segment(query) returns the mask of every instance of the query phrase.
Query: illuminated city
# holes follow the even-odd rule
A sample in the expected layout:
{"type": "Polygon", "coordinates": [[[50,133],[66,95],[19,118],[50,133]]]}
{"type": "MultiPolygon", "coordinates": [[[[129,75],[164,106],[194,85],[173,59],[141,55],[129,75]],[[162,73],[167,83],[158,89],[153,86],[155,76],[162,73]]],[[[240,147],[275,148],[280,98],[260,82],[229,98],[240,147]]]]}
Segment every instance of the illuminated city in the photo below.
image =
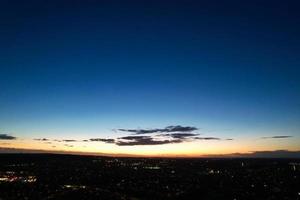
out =
{"type": "Polygon", "coordinates": [[[24,155],[13,154],[9,155],[0,155],[0,199],[112,199],[247,199],[300,199],[300,159],[257,159],[253,158],[233,159],[211,158],[192,159],[182,158],[125,158],[90,156],[84,156],[45,154],[30,154],[24,155]],[[4,171],[9,169],[14,171],[4,171]]]}

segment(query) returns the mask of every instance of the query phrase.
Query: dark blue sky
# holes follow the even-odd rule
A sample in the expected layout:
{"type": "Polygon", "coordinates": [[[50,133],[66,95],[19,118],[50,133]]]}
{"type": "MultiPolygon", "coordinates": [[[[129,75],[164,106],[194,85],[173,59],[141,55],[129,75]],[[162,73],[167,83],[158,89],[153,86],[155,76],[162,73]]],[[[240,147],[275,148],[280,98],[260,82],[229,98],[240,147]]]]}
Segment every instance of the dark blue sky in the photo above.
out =
{"type": "Polygon", "coordinates": [[[233,129],[232,133],[221,131],[217,134],[233,137],[234,135],[257,136],[285,134],[297,136],[300,130],[300,14],[298,1],[98,1],[29,1],[2,0],[0,6],[0,131],[30,137],[41,135],[79,135],[115,134],[109,130],[116,128],[157,127],[180,124],[197,126],[205,131],[214,130],[233,129]]]}

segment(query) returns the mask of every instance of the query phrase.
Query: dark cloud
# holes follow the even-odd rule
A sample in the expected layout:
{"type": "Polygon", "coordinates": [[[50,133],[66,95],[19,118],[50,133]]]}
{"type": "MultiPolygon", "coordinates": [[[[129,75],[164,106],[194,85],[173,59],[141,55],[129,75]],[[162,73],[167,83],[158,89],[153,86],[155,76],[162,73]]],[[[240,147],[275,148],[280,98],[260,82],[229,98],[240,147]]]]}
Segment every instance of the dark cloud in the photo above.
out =
{"type": "Polygon", "coordinates": [[[128,142],[120,141],[116,143],[119,146],[127,146],[144,145],[160,145],[164,144],[179,143],[183,141],[179,140],[169,140],[157,141],[150,139],[148,140],[131,141],[128,142]]]}
{"type": "Polygon", "coordinates": [[[281,135],[279,136],[274,136],[266,137],[262,137],[262,139],[279,139],[290,138],[294,136],[285,135],[281,135]]]}
{"type": "Polygon", "coordinates": [[[151,129],[118,129],[119,131],[130,132],[136,134],[146,134],[157,133],[161,132],[162,133],[179,132],[191,132],[197,130],[198,130],[198,128],[189,126],[182,126],[178,125],[176,126],[168,126],[164,128],[160,129],[159,128],[151,129]]]}
{"type": "Polygon", "coordinates": [[[173,140],[155,140],[151,137],[144,136],[138,137],[133,137],[127,136],[129,137],[125,137],[121,138],[125,140],[121,141],[117,141],[116,144],[116,145],[121,146],[127,146],[144,145],[160,145],[164,144],[179,143],[183,142],[184,141],[179,139],[173,140]]]}
{"type": "Polygon", "coordinates": [[[115,141],[115,139],[111,139],[99,138],[91,138],[90,141],[102,142],[109,143],[114,143],[115,141]]]}
{"type": "Polygon", "coordinates": [[[195,127],[186,126],[186,127],[178,125],[179,126],[169,126],[165,128],[167,130],[164,132],[189,132],[194,131],[199,129],[195,127]]]}
{"type": "Polygon", "coordinates": [[[48,141],[50,139],[44,138],[37,138],[33,140],[40,141],[48,141]]]}
{"type": "Polygon", "coordinates": [[[124,136],[126,137],[121,137],[117,139],[128,140],[135,140],[148,139],[152,137],[149,136],[124,136]]]}
{"type": "Polygon", "coordinates": [[[88,142],[90,140],[81,140],[84,142],[88,142]]]}
{"type": "Polygon", "coordinates": [[[169,134],[161,134],[157,136],[165,136],[174,138],[179,139],[183,139],[192,138],[199,135],[200,134],[188,133],[173,133],[169,134]]]}
{"type": "MultiPolygon", "coordinates": [[[[170,133],[166,134],[160,134],[155,136],[158,136],[159,140],[154,138],[151,136],[134,136],[134,135],[122,137],[118,138],[118,141],[115,142],[116,145],[123,146],[128,145],[126,146],[141,145],[156,145],[165,144],[176,143],[180,143],[188,141],[200,140],[224,140],[222,139],[217,137],[195,137],[199,135],[200,134],[186,133],[170,133]],[[172,139],[169,138],[171,137],[172,139]]],[[[226,139],[223,139],[225,140],[234,140],[230,138],[226,139]]]]}
{"type": "Polygon", "coordinates": [[[69,139],[65,139],[67,140],[61,140],[64,142],[77,142],[77,140],[69,139]]]}
{"type": "Polygon", "coordinates": [[[0,134],[0,140],[15,140],[16,138],[16,137],[5,134],[0,134]]]}
{"type": "Polygon", "coordinates": [[[221,138],[215,137],[196,137],[193,139],[200,140],[221,140],[221,138]]]}
{"type": "Polygon", "coordinates": [[[134,133],[137,134],[143,134],[154,133],[161,132],[162,129],[118,129],[119,131],[128,132],[134,133]]]}
{"type": "Polygon", "coordinates": [[[73,145],[66,144],[63,146],[69,147],[73,147],[73,145]]]}

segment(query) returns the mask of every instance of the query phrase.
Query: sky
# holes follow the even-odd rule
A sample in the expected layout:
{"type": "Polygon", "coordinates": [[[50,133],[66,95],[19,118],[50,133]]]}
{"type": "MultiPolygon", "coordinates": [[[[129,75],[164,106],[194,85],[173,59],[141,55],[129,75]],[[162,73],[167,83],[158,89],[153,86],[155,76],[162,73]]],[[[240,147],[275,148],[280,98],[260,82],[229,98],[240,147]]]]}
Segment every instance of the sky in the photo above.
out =
{"type": "Polygon", "coordinates": [[[0,6],[0,150],[19,149],[69,152],[142,155],[180,156],[197,156],[284,150],[289,151],[300,151],[300,18],[299,1],[260,1],[256,0],[246,1],[188,1],[136,1],[56,0],[32,1],[2,0],[0,6]]]}

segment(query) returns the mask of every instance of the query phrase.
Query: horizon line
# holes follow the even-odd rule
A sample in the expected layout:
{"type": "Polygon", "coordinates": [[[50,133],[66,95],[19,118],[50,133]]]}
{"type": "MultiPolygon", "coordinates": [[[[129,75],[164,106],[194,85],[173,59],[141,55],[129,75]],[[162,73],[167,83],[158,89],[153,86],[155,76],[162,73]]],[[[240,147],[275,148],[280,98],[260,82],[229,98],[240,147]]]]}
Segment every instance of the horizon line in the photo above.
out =
{"type": "Polygon", "coordinates": [[[267,151],[269,150],[263,151],[253,151],[245,153],[237,153],[239,152],[224,154],[205,154],[199,155],[177,154],[178,155],[170,154],[155,154],[151,155],[139,154],[135,154],[113,153],[91,152],[69,151],[61,151],[37,149],[15,148],[10,148],[0,147],[0,155],[3,154],[46,154],[67,155],[90,156],[94,156],[117,157],[130,157],[139,158],[137,157],[144,158],[300,158],[300,150],[293,151],[287,150],[279,150],[267,151]]]}

